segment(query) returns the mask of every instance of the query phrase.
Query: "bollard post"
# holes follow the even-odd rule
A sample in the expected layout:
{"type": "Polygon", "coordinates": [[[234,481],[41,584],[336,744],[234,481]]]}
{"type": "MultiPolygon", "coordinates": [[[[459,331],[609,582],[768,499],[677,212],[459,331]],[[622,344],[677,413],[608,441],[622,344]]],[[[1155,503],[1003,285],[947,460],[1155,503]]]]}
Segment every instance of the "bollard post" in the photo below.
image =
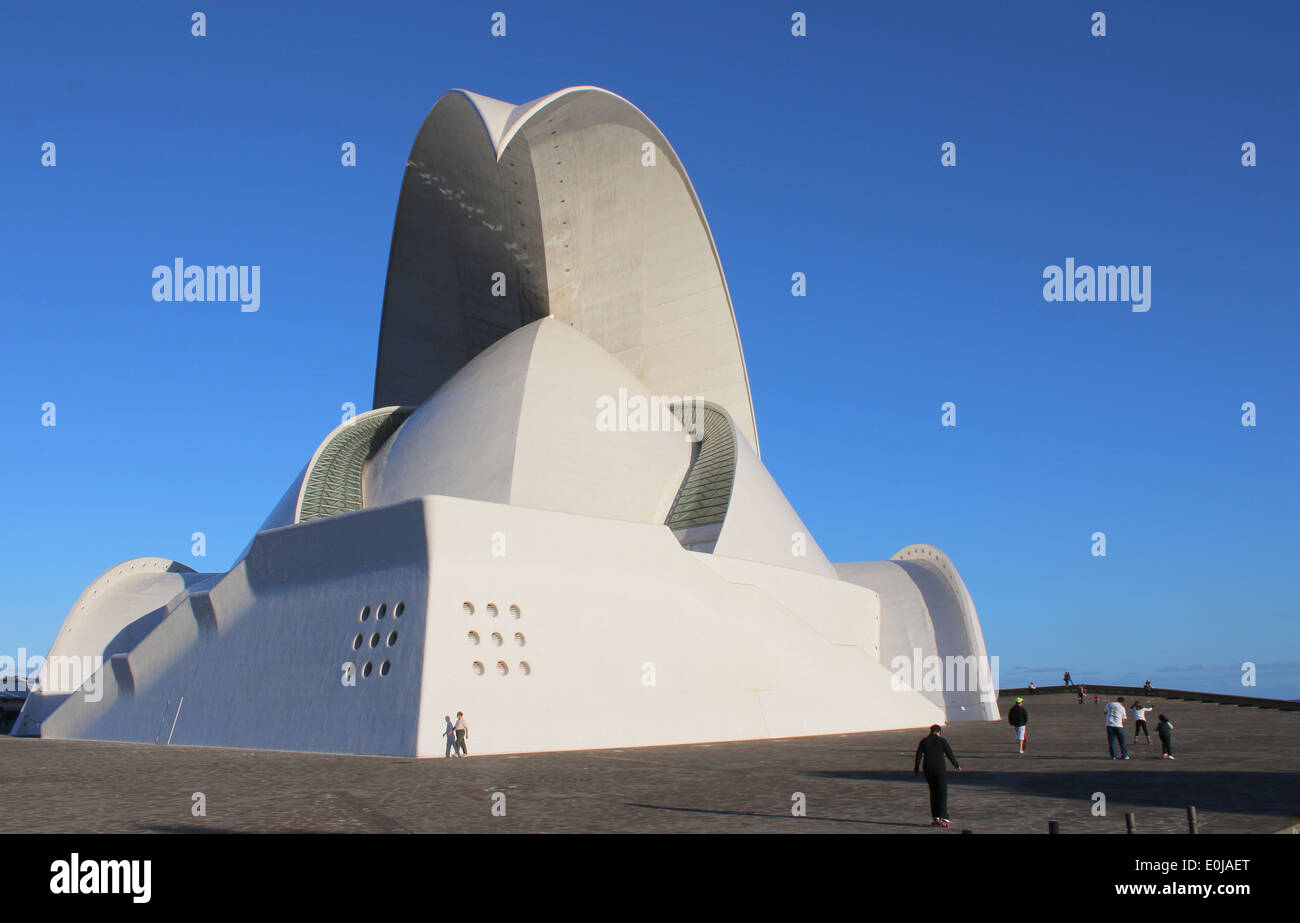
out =
{"type": "Polygon", "coordinates": [[[1186,810],[1187,814],[1189,830],[1189,834],[1199,834],[1196,806],[1189,805],[1186,810]]]}
{"type": "Polygon", "coordinates": [[[1058,821],[1054,820],[1050,820],[1048,824],[1049,834],[1060,834],[1060,825],[1058,821]]]}
{"type": "Polygon", "coordinates": [[[1124,814],[1126,826],[1126,832],[1129,834],[1136,834],[1136,826],[1135,815],[1129,811],[1124,814]]]}

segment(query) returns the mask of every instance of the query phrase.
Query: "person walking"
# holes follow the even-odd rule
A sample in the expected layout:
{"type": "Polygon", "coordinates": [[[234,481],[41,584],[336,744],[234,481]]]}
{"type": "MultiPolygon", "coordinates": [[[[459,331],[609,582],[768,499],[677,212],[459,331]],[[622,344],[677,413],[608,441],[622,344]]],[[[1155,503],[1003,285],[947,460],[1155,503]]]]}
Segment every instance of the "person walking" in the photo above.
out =
{"type": "Polygon", "coordinates": [[[1153,708],[1148,706],[1143,707],[1140,702],[1134,701],[1131,711],[1135,720],[1133,731],[1133,736],[1136,744],[1140,732],[1145,737],[1145,741],[1149,746],[1151,742],[1147,726],[1146,716],[1153,708]]]}
{"type": "Polygon", "coordinates": [[[459,755],[464,756],[468,756],[466,743],[469,732],[468,724],[464,720],[463,712],[458,711],[457,715],[457,719],[453,726],[455,734],[455,745],[459,755]]]}
{"type": "Polygon", "coordinates": [[[1106,704],[1104,711],[1106,724],[1108,744],[1111,760],[1116,759],[1116,741],[1118,741],[1120,751],[1124,760],[1129,760],[1129,756],[1126,745],[1123,725],[1127,715],[1123,696],[1106,704]]]}
{"type": "Polygon", "coordinates": [[[920,774],[923,770],[929,790],[932,819],[931,825],[950,829],[951,823],[947,816],[948,811],[947,798],[947,779],[945,757],[960,772],[961,768],[949,744],[942,736],[942,728],[937,724],[931,726],[929,735],[921,740],[916,751],[914,763],[914,775],[920,774]]]}
{"type": "Polygon", "coordinates": [[[456,750],[454,726],[450,716],[444,716],[445,723],[445,727],[443,735],[446,739],[445,758],[450,758],[458,755],[456,750]]]}
{"type": "Polygon", "coordinates": [[[1024,755],[1027,744],[1027,731],[1028,715],[1027,710],[1023,705],[1024,698],[1017,697],[1013,706],[1008,713],[1008,720],[1013,729],[1018,745],[1018,751],[1020,755],[1024,755]]]}
{"type": "Polygon", "coordinates": [[[1068,689],[1072,684],[1071,679],[1071,675],[1069,671],[1065,671],[1063,677],[1064,684],[1068,689]]]}
{"type": "Polygon", "coordinates": [[[1081,684],[1077,686],[1078,704],[1085,704],[1086,694],[1086,688],[1081,684]]]}
{"type": "Polygon", "coordinates": [[[1158,715],[1158,721],[1156,730],[1162,746],[1162,759],[1175,759],[1171,750],[1173,723],[1163,714],[1158,715]]]}

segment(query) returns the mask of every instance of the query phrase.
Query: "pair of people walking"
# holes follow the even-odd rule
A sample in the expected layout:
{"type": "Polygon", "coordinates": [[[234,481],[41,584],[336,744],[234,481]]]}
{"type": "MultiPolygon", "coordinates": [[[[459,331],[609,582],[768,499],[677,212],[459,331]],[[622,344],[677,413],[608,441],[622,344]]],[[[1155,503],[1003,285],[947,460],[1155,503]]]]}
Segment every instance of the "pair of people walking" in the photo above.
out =
{"type": "Polygon", "coordinates": [[[446,727],[443,735],[446,739],[446,748],[445,757],[455,756],[459,757],[468,755],[466,742],[468,738],[469,731],[468,724],[465,722],[463,712],[457,711],[457,720],[453,723],[450,716],[445,716],[446,727]]]}

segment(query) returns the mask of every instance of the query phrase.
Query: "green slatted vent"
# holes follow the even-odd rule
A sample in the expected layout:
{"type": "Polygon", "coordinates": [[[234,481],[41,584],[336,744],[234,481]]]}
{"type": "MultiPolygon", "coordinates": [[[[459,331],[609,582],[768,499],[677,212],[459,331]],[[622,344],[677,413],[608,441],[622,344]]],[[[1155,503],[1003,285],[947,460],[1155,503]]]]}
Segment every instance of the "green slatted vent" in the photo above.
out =
{"type": "Polygon", "coordinates": [[[362,509],[363,505],[362,487],[364,466],[396,431],[415,408],[404,407],[356,418],[349,426],[338,431],[320,452],[308,475],[300,503],[297,521],[303,522],[362,509]]]}
{"type": "Polygon", "coordinates": [[[666,522],[685,547],[710,551],[719,534],[729,506],[735,477],[737,450],[733,426],[724,414],[707,405],[695,409],[695,425],[689,416],[682,418],[691,432],[702,433],[702,438],[692,446],[692,462],[666,522]]]}

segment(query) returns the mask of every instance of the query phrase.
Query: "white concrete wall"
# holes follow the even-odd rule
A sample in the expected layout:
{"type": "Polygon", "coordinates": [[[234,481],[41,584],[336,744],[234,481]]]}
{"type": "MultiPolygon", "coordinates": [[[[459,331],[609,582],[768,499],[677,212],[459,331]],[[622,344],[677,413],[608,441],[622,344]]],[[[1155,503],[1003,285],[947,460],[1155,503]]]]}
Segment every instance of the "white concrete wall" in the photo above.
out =
{"type": "Polygon", "coordinates": [[[69,696],[42,724],[41,736],[236,747],[400,755],[414,755],[427,591],[427,553],[421,505],[417,503],[337,516],[259,535],[246,559],[207,593],[199,593],[184,601],[116,664],[108,664],[103,700],[95,703],[80,695],[69,696]],[[342,684],[343,663],[373,663],[372,674],[350,687],[342,684]],[[366,638],[359,652],[351,646],[358,633],[366,638]],[[377,667],[388,659],[390,674],[380,677],[377,667]],[[388,614],[380,621],[373,614],[384,603],[388,614]],[[360,622],[362,607],[371,606],[370,619],[360,622]],[[392,615],[398,602],[405,606],[401,618],[392,615]],[[375,632],[381,635],[376,648],[368,643],[375,632]],[[399,636],[391,646],[386,642],[394,630],[399,636]]]}
{"type": "Polygon", "coordinates": [[[428,497],[262,533],[234,572],[183,599],[130,650],[108,664],[102,701],[72,695],[43,720],[42,736],[355,753],[442,755],[443,716],[463,710],[471,724],[471,753],[610,747],[805,735],[929,725],[942,714],[921,696],[892,689],[889,671],[876,660],[875,593],[800,572],[686,552],[663,526],[443,497],[428,497]],[[376,670],[349,687],[341,682],[345,660],[376,670]],[[493,554],[492,533],[504,535],[504,554],[493,554]],[[389,608],[384,621],[372,614],[381,603],[389,608]]]}
{"type": "Polygon", "coordinates": [[[730,506],[715,548],[716,555],[766,563],[780,567],[796,569],[834,579],[836,575],[834,568],[770,474],[750,448],[738,439],[736,472],[730,506]]]}
{"type": "MultiPolygon", "coordinates": [[[[837,563],[835,567],[841,579],[873,590],[878,593],[882,608],[880,661],[888,667],[895,663],[895,657],[904,657],[910,662],[919,649],[921,658],[939,654],[933,624],[923,595],[907,572],[894,561],[837,563]]],[[[944,707],[944,690],[922,690],[921,694],[940,708],[944,707]]]]}
{"type": "Polygon", "coordinates": [[[707,556],[683,551],[665,527],[427,497],[433,564],[419,748],[423,755],[442,755],[444,716],[463,710],[471,727],[470,753],[628,746],[829,733],[884,728],[925,726],[942,719],[942,712],[918,695],[892,690],[888,671],[858,645],[828,640],[827,634],[859,637],[870,632],[875,595],[794,572],[778,574],[765,592],[752,582],[732,582],[720,570],[754,582],[765,568],[740,562],[710,563],[707,556]],[[498,558],[482,553],[480,542],[453,537],[484,535],[491,528],[506,534],[509,553],[498,558]],[[790,602],[799,594],[811,596],[797,615],[775,600],[780,595],[790,602]],[[837,612],[851,627],[835,627],[826,615],[837,612]],[[647,665],[653,665],[655,685],[646,686],[647,665]],[[802,578],[806,584],[793,592],[789,584],[802,578]]]}

